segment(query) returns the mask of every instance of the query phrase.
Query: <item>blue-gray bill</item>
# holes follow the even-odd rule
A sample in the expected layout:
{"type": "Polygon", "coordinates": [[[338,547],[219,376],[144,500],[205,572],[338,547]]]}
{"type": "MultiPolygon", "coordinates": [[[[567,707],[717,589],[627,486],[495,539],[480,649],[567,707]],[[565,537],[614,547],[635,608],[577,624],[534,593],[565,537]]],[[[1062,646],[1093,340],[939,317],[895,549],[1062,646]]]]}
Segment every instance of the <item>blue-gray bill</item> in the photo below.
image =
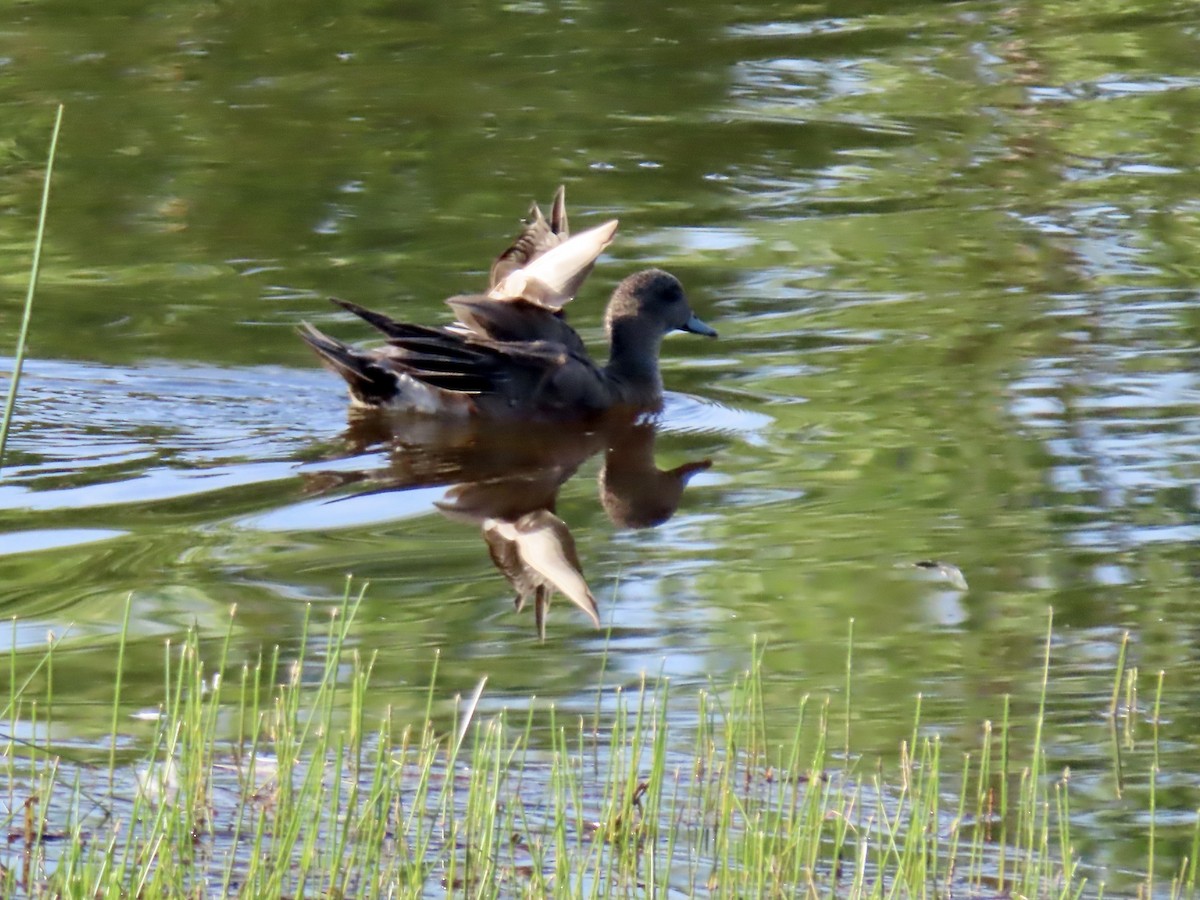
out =
{"type": "Polygon", "coordinates": [[[718,337],[718,332],[693,314],[680,328],[679,330],[715,338],[718,337]]]}

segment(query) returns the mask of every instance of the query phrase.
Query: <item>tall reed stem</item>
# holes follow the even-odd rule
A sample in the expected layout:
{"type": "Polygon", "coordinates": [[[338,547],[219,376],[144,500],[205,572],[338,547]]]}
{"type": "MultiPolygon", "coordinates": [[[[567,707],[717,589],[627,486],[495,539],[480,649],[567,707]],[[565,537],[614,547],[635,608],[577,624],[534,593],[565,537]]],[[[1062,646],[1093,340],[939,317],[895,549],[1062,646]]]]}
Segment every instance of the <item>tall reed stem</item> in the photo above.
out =
{"type": "Polygon", "coordinates": [[[8,395],[0,422],[0,468],[3,463],[10,425],[24,360],[30,322],[32,316],[33,300],[38,279],[48,205],[51,177],[64,108],[61,103],[58,107],[51,140],[44,179],[40,212],[22,321],[18,337],[8,395]]]}

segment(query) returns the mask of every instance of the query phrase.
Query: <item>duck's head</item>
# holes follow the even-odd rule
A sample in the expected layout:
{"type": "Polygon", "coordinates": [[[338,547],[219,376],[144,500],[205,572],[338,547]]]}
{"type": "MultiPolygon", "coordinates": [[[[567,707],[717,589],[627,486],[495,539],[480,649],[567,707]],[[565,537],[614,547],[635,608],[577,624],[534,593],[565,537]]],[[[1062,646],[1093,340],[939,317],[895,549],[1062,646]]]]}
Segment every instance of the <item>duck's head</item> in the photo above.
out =
{"type": "Polygon", "coordinates": [[[691,308],[682,285],[676,277],[660,269],[648,269],[627,277],[617,287],[609,304],[606,317],[606,327],[611,339],[616,329],[633,329],[652,333],[656,339],[672,331],[679,330],[716,338],[717,332],[697,317],[691,308]]]}

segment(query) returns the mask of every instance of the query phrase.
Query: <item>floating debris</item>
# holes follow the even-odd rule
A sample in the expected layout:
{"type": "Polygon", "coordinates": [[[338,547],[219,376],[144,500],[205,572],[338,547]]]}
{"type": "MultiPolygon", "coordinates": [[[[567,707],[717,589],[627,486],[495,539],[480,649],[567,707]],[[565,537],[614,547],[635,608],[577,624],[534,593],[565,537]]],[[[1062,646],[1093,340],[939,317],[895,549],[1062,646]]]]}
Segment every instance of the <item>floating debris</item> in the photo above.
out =
{"type": "Polygon", "coordinates": [[[968,584],[960,569],[952,564],[936,560],[923,560],[911,564],[916,568],[924,571],[934,580],[946,582],[954,589],[965,592],[969,590],[968,584]]]}

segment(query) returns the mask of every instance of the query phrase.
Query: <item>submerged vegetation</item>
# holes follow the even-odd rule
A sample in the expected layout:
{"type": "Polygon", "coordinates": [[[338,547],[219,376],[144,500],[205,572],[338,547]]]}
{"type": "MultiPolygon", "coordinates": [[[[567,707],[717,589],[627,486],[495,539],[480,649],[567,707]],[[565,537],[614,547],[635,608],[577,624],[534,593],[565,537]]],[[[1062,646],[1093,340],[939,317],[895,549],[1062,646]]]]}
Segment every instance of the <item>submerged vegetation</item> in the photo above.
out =
{"type": "MultiPolygon", "coordinates": [[[[409,896],[442,891],[473,896],[617,896],[675,890],[690,896],[1076,896],[1102,893],[1104,877],[1073,849],[1069,773],[1046,771],[1043,737],[1051,647],[1048,631],[1036,728],[1018,740],[1004,700],[995,723],[983,723],[979,749],[953,760],[917,710],[896,764],[873,764],[855,755],[851,703],[802,696],[784,724],[763,709],[763,647],[754,648],[742,677],[689,696],[673,693],[667,679],[645,679],[637,692],[599,690],[595,717],[562,719],[551,706],[480,713],[485,682],[448,717],[438,715],[436,657],[424,716],[410,722],[368,712],[375,655],[356,645],[353,625],[362,594],[349,593],[324,625],[310,618],[294,656],[275,650],[251,665],[229,665],[229,642],[203,645],[194,631],[165,648],[161,699],[151,742],[133,741],[123,733],[122,673],[126,642],[122,635],[113,682],[112,730],[106,747],[55,740],[63,726],[54,675],[55,646],[25,667],[10,655],[1,776],[8,809],[0,873],[5,896],[409,896]]],[[[1114,679],[1113,722],[1135,716],[1129,701],[1136,677],[1121,663],[1114,679]]],[[[1195,852],[1178,867],[1169,895],[1195,896],[1195,852]]],[[[1146,870],[1154,870],[1154,793],[1151,779],[1146,870]]],[[[1121,888],[1160,893],[1149,874],[1132,873],[1121,888]]]]}

